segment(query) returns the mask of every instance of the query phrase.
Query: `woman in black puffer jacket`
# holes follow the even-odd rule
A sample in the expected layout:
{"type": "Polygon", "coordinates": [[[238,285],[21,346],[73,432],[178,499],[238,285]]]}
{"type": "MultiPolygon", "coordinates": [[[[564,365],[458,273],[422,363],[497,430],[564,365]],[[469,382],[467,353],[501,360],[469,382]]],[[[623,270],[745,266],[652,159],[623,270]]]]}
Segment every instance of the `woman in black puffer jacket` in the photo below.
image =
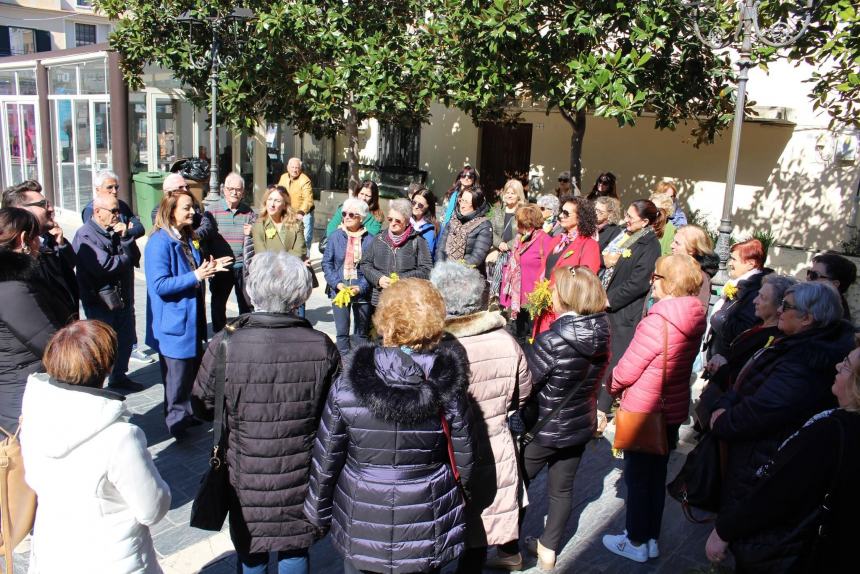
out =
{"type": "Polygon", "coordinates": [[[468,366],[461,352],[437,347],[444,331],[445,306],[440,294],[426,280],[404,279],[384,290],[373,320],[384,346],[362,346],[353,351],[348,366],[329,394],[314,447],[309,491],[304,512],[313,524],[325,530],[331,526],[332,542],[345,559],[345,572],[412,573],[436,572],[462,552],[464,536],[464,499],[456,483],[454,468],[466,484],[472,467],[470,413],[467,400],[468,366]],[[449,440],[443,426],[449,427],[454,460],[449,456],[449,440]]]}
{"type": "Polygon", "coordinates": [[[21,208],[5,208],[0,211],[0,426],[13,435],[17,428],[22,406],[22,399],[28,376],[42,369],[42,355],[49,339],[62,324],[59,318],[51,311],[50,302],[39,279],[37,259],[40,245],[38,220],[32,214],[21,208]]]}
{"type": "Polygon", "coordinates": [[[609,322],[605,311],[606,295],[598,278],[587,266],[557,268],[554,272],[553,307],[558,316],[548,330],[538,335],[532,346],[526,348],[526,355],[532,375],[533,387],[530,402],[535,401],[538,408],[537,422],[561,404],[573,388],[578,387],[572,398],[536,435],[533,441],[523,448],[523,463],[528,480],[533,479],[545,465],[549,465],[549,512],[543,534],[536,540],[527,540],[527,547],[538,554],[538,565],[543,569],[553,569],[571,507],[573,480],[586,444],[593,436],[596,426],[598,387],[607,367],[609,356],[609,322]]]}
{"type": "Polygon", "coordinates": [[[303,503],[307,492],[313,440],[317,431],[323,406],[332,382],[340,368],[340,354],[328,336],[317,330],[293,311],[305,303],[312,290],[311,277],[301,259],[285,252],[262,252],[254,256],[245,286],[256,311],[240,317],[213,338],[206,351],[192,391],[192,405],[199,416],[211,421],[215,407],[215,376],[221,342],[226,333],[230,331],[226,364],[225,404],[225,431],[228,441],[226,453],[232,490],[229,509],[230,533],[243,573],[268,565],[270,552],[277,552],[281,569],[290,566],[289,572],[309,571],[308,550],[316,538],[317,530],[303,515],[303,503]]]}
{"type": "Polygon", "coordinates": [[[458,202],[453,218],[443,230],[436,244],[436,261],[443,261],[448,260],[463,261],[468,265],[477,269],[482,275],[486,275],[486,268],[485,261],[493,245],[493,227],[487,216],[489,205],[483,190],[478,186],[469,191],[464,191],[459,195],[458,202]]]}

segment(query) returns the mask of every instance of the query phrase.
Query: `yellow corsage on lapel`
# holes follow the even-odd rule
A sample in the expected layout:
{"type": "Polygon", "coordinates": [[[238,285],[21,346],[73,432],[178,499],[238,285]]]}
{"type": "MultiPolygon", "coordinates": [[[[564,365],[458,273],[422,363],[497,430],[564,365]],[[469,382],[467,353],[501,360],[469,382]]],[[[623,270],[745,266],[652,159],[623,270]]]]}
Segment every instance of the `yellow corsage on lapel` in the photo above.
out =
{"type": "Polygon", "coordinates": [[[733,283],[727,283],[723,289],[723,294],[728,301],[734,300],[737,296],[738,291],[738,287],[733,283]]]}
{"type": "Polygon", "coordinates": [[[195,239],[194,238],[191,243],[194,248],[195,249],[199,251],[200,249],[200,244],[199,240],[195,239]]]}
{"type": "Polygon", "coordinates": [[[267,239],[272,239],[276,237],[277,231],[275,228],[267,228],[265,232],[267,239]]]}
{"type": "Polygon", "coordinates": [[[628,248],[629,249],[624,249],[621,254],[622,258],[630,258],[632,255],[632,251],[628,248]]]}
{"type": "Polygon", "coordinates": [[[564,259],[571,257],[574,253],[574,250],[570,250],[566,252],[565,252],[562,257],[564,259]]]}

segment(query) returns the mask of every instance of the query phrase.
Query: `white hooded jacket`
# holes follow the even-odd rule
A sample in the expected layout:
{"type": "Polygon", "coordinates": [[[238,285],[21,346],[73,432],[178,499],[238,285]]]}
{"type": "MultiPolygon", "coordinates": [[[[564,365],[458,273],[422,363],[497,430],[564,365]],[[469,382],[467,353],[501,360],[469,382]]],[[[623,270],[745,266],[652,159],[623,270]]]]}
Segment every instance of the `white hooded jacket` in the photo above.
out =
{"type": "Polygon", "coordinates": [[[47,374],[37,373],[29,377],[23,399],[21,441],[28,483],[39,496],[30,561],[29,574],[161,574],[148,527],[162,519],[170,507],[171,497],[169,488],[158,472],[147,449],[146,437],[140,428],[128,422],[128,415],[122,396],[107,390],[70,385],[52,380],[47,374]]]}

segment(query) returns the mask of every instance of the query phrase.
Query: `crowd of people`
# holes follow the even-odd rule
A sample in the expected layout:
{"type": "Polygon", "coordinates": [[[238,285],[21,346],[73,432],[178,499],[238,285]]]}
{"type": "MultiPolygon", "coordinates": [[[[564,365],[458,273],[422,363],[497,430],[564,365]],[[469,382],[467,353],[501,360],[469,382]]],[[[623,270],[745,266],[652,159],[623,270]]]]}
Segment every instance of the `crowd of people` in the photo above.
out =
{"type": "Polygon", "coordinates": [[[160,572],[149,530],[170,508],[170,491],[153,464],[142,430],[129,423],[122,395],[144,388],[128,376],[129,360],[155,361],[137,345],[133,270],[142,265],[146,280],[146,343],[159,357],[166,429],[181,442],[190,427],[223,417],[229,525],[240,573],[262,573],[275,552],[280,574],[310,572],[309,548],[328,533],[348,572],[434,573],[456,560],[458,573],[522,569],[528,551],[543,571],[553,571],[565,542],[576,476],[587,446],[625,413],[661,415],[659,448],[624,450],[625,530],[602,537],[606,550],[641,564],[659,558],[669,456],[692,412],[697,431],[710,434],[725,447],[721,506],[704,552],[716,563],[732,553],[738,572],[843,571],[852,563],[853,518],[860,505],[848,489],[860,476],[860,355],[845,295],[857,276],[853,263],[832,251],[816,255],[803,282],[766,268],[767,252],[756,238],[733,244],[728,265],[730,280],[714,294],[710,285],[719,263],[707,230],[687,223],[674,182],[662,182],[650,197],[621,204],[614,173],[601,173],[586,197],[564,171],[557,190],[530,203],[522,182],[511,179],[497,192],[482,189],[476,169],[464,167],[438,207],[435,194],[419,183],[381,209],[377,184],[365,180],[337,207],[320,243],[323,275],[336,330],[335,342],[305,319],[305,306],[317,282],[308,260],[315,212],[309,180],[293,157],[282,180],[266,189],[256,210],[245,204],[245,183],[236,172],[225,176],[222,199],[204,208],[178,173],[165,178],[143,254],[137,244],[145,229],[130,207],[118,198],[119,180],[111,171],[96,174],[94,196],[72,241],[66,240],[38,183],[27,181],[4,191],[0,222],[0,424],[12,437],[19,429],[28,482],[39,497],[31,556],[31,572],[160,572]],[[521,536],[530,496],[546,496],[549,512],[539,536],[521,536]],[[527,490],[545,467],[548,475],[545,494],[527,490]],[[700,372],[708,383],[694,405],[691,384],[700,372]],[[241,316],[228,320],[225,305],[233,291],[241,316]],[[75,571],[67,557],[82,552],[88,563],[75,571]]]}

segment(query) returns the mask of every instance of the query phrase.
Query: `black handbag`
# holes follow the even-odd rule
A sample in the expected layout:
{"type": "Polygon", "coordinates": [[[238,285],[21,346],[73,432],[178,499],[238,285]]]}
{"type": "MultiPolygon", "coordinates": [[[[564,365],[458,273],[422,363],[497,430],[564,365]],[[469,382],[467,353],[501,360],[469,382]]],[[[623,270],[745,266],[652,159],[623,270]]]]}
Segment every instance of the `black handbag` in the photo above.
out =
{"type": "Polygon", "coordinates": [[[220,531],[228,512],[230,494],[229,471],[225,456],[226,444],[226,434],[222,432],[224,424],[226,367],[229,338],[236,327],[228,324],[223,332],[215,369],[215,392],[212,454],[209,460],[209,467],[202,478],[201,483],[192,505],[190,517],[190,526],[208,531],[220,531]]]}
{"type": "Polygon", "coordinates": [[[667,489],[669,495],[680,502],[685,515],[688,520],[695,523],[710,522],[713,518],[696,519],[692,513],[692,508],[696,508],[712,513],[716,513],[720,511],[725,464],[725,448],[721,441],[708,431],[688,455],[683,466],[675,478],[668,484],[667,489]]]}
{"type": "Polygon", "coordinates": [[[104,288],[97,293],[101,301],[109,311],[117,311],[123,309],[125,305],[121,295],[121,291],[119,285],[113,285],[104,288]]]}

